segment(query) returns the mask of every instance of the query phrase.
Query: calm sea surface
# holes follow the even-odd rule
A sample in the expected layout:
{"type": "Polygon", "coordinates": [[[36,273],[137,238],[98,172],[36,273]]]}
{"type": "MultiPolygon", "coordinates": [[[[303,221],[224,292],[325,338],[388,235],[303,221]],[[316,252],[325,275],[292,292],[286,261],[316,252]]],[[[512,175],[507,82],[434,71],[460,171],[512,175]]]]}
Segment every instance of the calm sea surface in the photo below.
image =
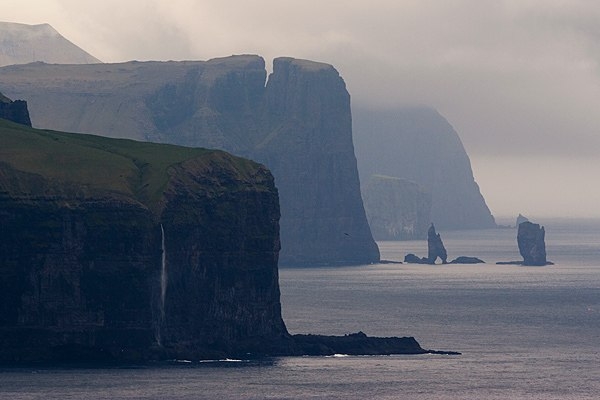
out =
{"type": "MultiPolygon", "coordinates": [[[[548,258],[557,265],[543,267],[497,266],[494,262],[519,259],[515,229],[441,233],[450,258],[463,255],[480,257],[488,263],[471,266],[433,266],[388,264],[354,267],[281,269],[280,277],[284,318],[291,333],[343,334],[360,331],[379,336],[415,336],[424,348],[461,351],[462,356],[292,357],[261,362],[235,361],[122,368],[36,369],[0,369],[0,399],[13,399],[301,399],[599,399],[600,392],[600,221],[540,221],[545,223],[548,258]]],[[[409,242],[379,242],[383,259],[401,260],[407,252],[426,255],[426,241],[409,242]]]]}

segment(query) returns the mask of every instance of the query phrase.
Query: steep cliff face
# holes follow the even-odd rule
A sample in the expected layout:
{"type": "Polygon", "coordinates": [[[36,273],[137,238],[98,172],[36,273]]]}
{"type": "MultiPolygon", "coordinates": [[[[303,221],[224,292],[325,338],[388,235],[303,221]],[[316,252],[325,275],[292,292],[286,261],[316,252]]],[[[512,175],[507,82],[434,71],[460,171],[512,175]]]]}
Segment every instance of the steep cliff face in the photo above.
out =
{"type": "Polygon", "coordinates": [[[266,90],[265,128],[267,135],[258,143],[253,152],[253,157],[265,163],[273,171],[281,197],[281,215],[282,261],[288,264],[347,264],[368,263],[380,260],[378,249],[372,238],[363,207],[352,139],[350,97],[337,71],[329,65],[287,58],[275,59],[273,72],[269,79],[266,90]]]}
{"type": "Polygon", "coordinates": [[[426,238],[431,216],[431,194],[427,193],[415,183],[400,178],[378,175],[374,175],[363,187],[363,198],[369,224],[373,235],[376,240],[413,240],[426,238]]]}
{"type": "Polygon", "coordinates": [[[13,101],[6,97],[0,92],[0,118],[4,119],[29,126],[31,126],[31,123],[27,106],[27,102],[18,100],[17,101],[13,101]]]}
{"type": "Polygon", "coordinates": [[[457,134],[449,123],[436,111],[428,108],[403,108],[385,111],[354,108],[353,113],[355,147],[361,181],[365,182],[373,173],[399,177],[413,181],[432,194],[431,219],[439,229],[447,230],[488,228],[497,226],[474,179],[469,159],[457,134]]]}
{"type": "Polygon", "coordinates": [[[61,35],[51,26],[47,24],[31,25],[8,22],[0,22],[0,66],[38,62],[73,64],[86,63],[99,63],[100,61],[89,54],[69,41],[61,35]]]}
{"type": "Polygon", "coordinates": [[[0,121],[0,312],[0,362],[76,360],[144,360],[165,356],[198,358],[244,351],[248,340],[262,347],[287,335],[280,311],[277,264],[279,207],[272,176],[263,166],[220,152],[36,130],[4,121],[0,121]]]}
{"type": "Polygon", "coordinates": [[[27,99],[34,124],[46,128],[220,149],[264,163],[273,173],[280,193],[281,215],[281,263],[294,265],[335,264],[357,264],[379,261],[379,253],[368,226],[361,198],[355,157],[353,151],[349,95],[338,72],[330,65],[288,58],[276,59],[268,83],[263,59],[257,56],[235,56],[202,62],[160,62],[84,65],[22,65],[0,68],[6,94],[27,99]]]}

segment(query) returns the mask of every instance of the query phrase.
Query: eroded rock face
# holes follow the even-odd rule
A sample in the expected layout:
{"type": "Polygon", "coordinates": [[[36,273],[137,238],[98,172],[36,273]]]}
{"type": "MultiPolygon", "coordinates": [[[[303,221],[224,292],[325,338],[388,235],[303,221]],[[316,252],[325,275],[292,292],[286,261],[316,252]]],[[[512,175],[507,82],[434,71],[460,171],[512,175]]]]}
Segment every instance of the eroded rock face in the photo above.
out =
{"type": "Polygon", "coordinates": [[[374,175],[363,187],[362,191],[365,209],[372,234],[376,240],[406,240],[425,239],[430,222],[431,208],[431,195],[425,191],[413,182],[398,178],[378,175],[374,175]]]}
{"type": "Polygon", "coordinates": [[[523,258],[523,265],[530,266],[542,266],[547,265],[545,242],[545,230],[543,226],[526,221],[519,224],[518,229],[517,240],[520,254],[523,258]]]}
{"type": "Polygon", "coordinates": [[[434,264],[439,256],[443,264],[447,264],[447,253],[441,238],[440,234],[436,232],[433,222],[428,231],[427,239],[428,241],[428,255],[427,259],[429,264],[434,264]]]}
{"type": "Polygon", "coordinates": [[[21,100],[13,101],[6,97],[0,93],[0,118],[4,119],[29,126],[31,126],[31,123],[27,106],[26,102],[21,100]]]}
{"type": "Polygon", "coordinates": [[[264,348],[288,335],[281,317],[277,262],[279,246],[278,225],[279,213],[277,192],[272,176],[264,166],[217,151],[173,147],[70,134],[34,130],[0,121],[0,143],[4,152],[0,170],[0,363],[86,360],[137,361],[169,357],[207,358],[264,348]],[[163,241],[165,254],[164,269],[162,259],[163,241]]]}
{"type": "Polygon", "coordinates": [[[279,190],[281,206],[281,263],[289,265],[356,264],[379,261],[379,251],[371,235],[363,207],[353,146],[350,97],[338,72],[330,65],[289,58],[277,58],[266,86],[267,74],[263,59],[257,56],[235,56],[203,62],[132,62],[120,64],[68,65],[29,64],[0,68],[5,93],[28,101],[34,125],[43,128],[221,149],[264,163],[272,172],[279,190]]]}

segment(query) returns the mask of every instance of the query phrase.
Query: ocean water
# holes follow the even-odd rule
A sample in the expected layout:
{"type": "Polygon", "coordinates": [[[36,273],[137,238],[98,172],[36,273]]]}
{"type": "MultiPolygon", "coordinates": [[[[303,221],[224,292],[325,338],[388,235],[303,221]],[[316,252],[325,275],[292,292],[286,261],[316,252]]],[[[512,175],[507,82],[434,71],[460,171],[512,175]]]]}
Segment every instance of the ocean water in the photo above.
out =
{"type": "MultiPolygon", "coordinates": [[[[431,355],[358,357],[289,357],[261,361],[231,360],[218,362],[188,363],[121,368],[12,368],[0,370],[0,399],[13,399],[368,399],[599,399],[600,393],[600,221],[545,221],[548,258],[557,265],[543,267],[499,266],[494,262],[519,259],[515,229],[441,233],[450,258],[464,255],[481,257],[487,264],[435,266],[396,264],[327,268],[283,268],[280,272],[283,314],[289,331],[295,333],[345,334],[359,331],[378,336],[415,336],[424,348],[460,351],[460,356],[431,355]]],[[[383,259],[401,260],[407,252],[426,255],[425,241],[379,242],[383,259]]]]}

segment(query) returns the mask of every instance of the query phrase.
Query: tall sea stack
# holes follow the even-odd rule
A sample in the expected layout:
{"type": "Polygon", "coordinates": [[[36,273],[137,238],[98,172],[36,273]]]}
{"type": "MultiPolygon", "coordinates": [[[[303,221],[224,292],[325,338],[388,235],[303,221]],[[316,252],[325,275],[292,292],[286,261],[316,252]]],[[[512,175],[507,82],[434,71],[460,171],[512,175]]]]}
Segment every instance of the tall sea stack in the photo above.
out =
{"type": "Polygon", "coordinates": [[[284,265],[355,264],[379,261],[379,251],[371,235],[360,196],[358,175],[352,140],[350,97],[338,72],[330,65],[289,58],[277,58],[268,81],[263,58],[256,56],[233,56],[204,62],[133,62],[118,64],[72,65],[29,64],[0,68],[4,92],[14,97],[27,99],[34,124],[39,127],[185,145],[222,149],[263,163],[272,171],[280,194],[282,247],[279,261],[284,265]]]}
{"type": "Polygon", "coordinates": [[[518,229],[517,240],[520,253],[524,260],[522,265],[529,266],[542,266],[547,265],[545,242],[545,230],[543,226],[527,221],[518,224],[518,229]]]}

